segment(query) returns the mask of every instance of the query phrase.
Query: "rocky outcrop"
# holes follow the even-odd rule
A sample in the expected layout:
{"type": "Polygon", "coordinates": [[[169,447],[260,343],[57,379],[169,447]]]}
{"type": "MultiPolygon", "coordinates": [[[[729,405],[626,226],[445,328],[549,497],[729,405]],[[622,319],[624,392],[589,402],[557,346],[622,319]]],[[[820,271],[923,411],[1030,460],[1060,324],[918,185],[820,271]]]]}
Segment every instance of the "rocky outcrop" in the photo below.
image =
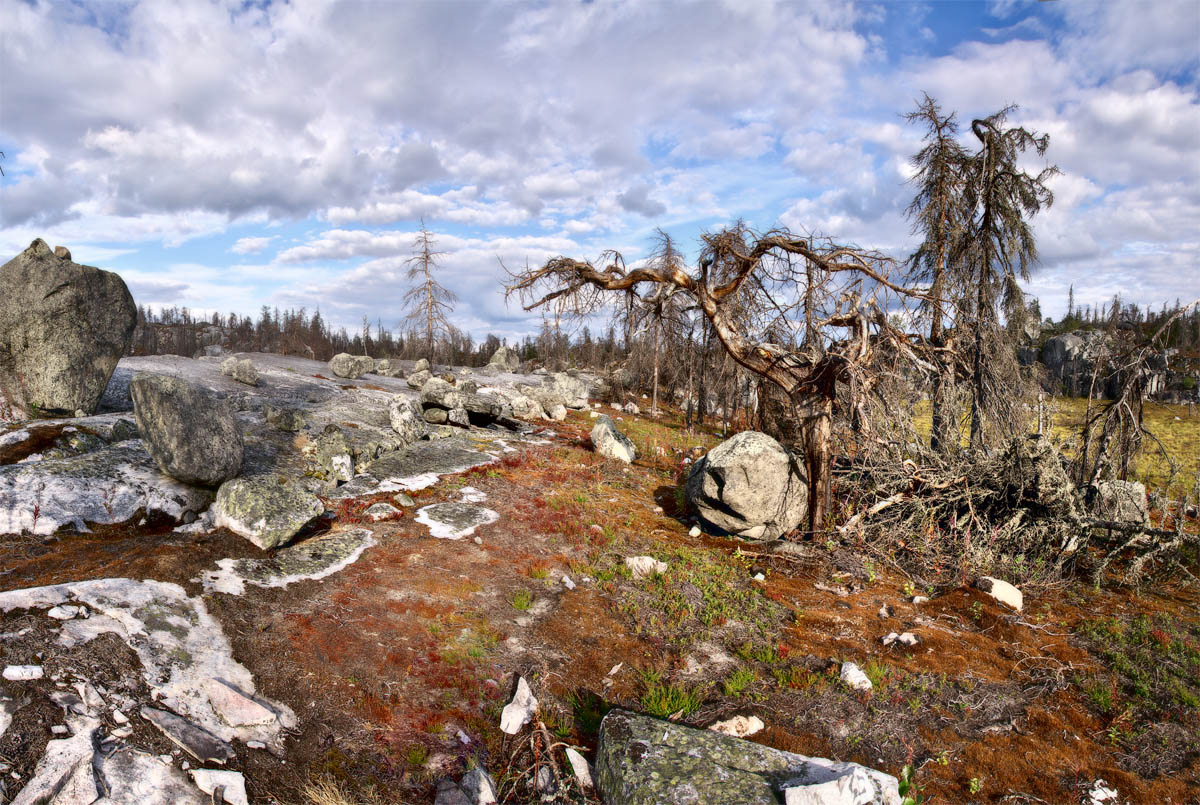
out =
{"type": "Polygon", "coordinates": [[[807,515],[808,493],[804,472],[798,460],[771,437],[760,432],[746,431],[736,435],[715,448],[694,464],[686,484],[687,499],[707,525],[717,531],[755,540],[775,539],[797,527],[807,515]]]}
{"type": "Polygon", "coordinates": [[[221,364],[221,373],[241,383],[255,387],[259,381],[259,375],[253,363],[248,359],[240,359],[236,357],[229,357],[221,364]]]}
{"type": "Polygon", "coordinates": [[[614,709],[607,714],[601,725],[596,763],[596,783],[603,801],[611,805],[680,805],[696,803],[738,803],[742,805],[777,805],[781,802],[839,805],[901,805],[897,778],[857,764],[804,756],[769,748],[749,741],[614,709]]]}
{"type": "Polygon", "coordinates": [[[389,416],[391,427],[406,445],[425,437],[429,433],[422,414],[421,406],[415,401],[401,397],[395,397],[389,405],[389,416]]]}
{"type": "Polygon", "coordinates": [[[286,432],[297,432],[303,429],[307,421],[307,416],[304,411],[297,408],[282,406],[268,403],[263,406],[264,419],[267,423],[278,430],[286,432]]]}
{"type": "Polygon", "coordinates": [[[625,435],[619,431],[611,418],[607,416],[600,416],[593,427],[590,436],[597,453],[606,457],[630,463],[636,458],[636,449],[632,441],[625,435]]]}
{"type": "Polygon", "coordinates": [[[351,379],[357,379],[374,370],[376,361],[368,356],[354,356],[347,353],[339,353],[332,358],[329,364],[330,369],[336,377],[351,379]]]}
{"type": "Polygon", "coordinates": [[[243,442],[240,429],[229,406],[201,388],[178,378],[149,374],[138,374],[130,385],[138,428],[147,449],[164,474],[184,483],[215,486],[237,475],[241,470],[243,458],[243,442]]]}
{"type": "Polygon", "coordinates": [[[57,257],[41,239],[0,268],[0,394],[17,417],[74,415],[78,411],[93,413],[122,354],[128,348],[136,323],[136,307],[127,287],[117,274],[72,262],[69,257],[57,257]]]}
{"type": "Polygon", "coordinates": [[[290,542],[301,529],[324,511],[324,506],[314,494],[295,483],[281,483],[274,476],[231,479],[220,486],[213,506],[214,524],[219,527],[225,527],[250,541],[262,549],[270,549],[290,542]]]}
{"type": "Polygon", "coordinates": [[[400,378],[404,378],[404,372],[398,361],[393,361],[389,359],[379,359],[374,362],[374,366],[373,373],[387,377],[400,378]]]}
{"type": "Polygon", "coordinates": [[[426,369],[424,370],[415,370],[407,377],[407,384],[410,388],[419,390],[434,376],[426,369]]]}
{"type": "Polygon", "coordinates": [[[558,372],[543,379],[542,386],[543,391],[553,396],[555,402],[559,402],[569,409],[580,409],[588,407],[588,399],[590,395],[590,383],[576,374],[565,372],[558,372]]]}
{"type": "Polygon", "coordinates": [[[521,361],[520,358],[515,351],[505,346],[500,346],[493,354],[488,362],[487,366],[496,370],[510,373],[515,372],[519,369],[521,361]]]}

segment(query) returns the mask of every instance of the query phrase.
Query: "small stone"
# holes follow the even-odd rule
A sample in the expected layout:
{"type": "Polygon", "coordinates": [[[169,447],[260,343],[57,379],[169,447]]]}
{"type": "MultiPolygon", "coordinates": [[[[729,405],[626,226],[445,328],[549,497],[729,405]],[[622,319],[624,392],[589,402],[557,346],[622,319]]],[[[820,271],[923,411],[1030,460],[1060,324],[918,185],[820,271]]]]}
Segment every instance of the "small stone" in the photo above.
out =
{"type": "Polygon", "coordinates": [[[572,590],[576,589],[576,585],[569,576],[565,575],[562,578],[562,583],[568,590],[572,590]]]}
{"type": "Polygon", "coordinates": [[[256,740],[250,740],[245,743],[248,748],[261,750],[267,748],[266,743],[256,740]]]}
{"type": "Polygon", "coordinates": [[[765,581],[765,573],[760,572],[753,575],[752,578],[757,581],[765,581]]]}
{"type": "Polygon", "coordinates": [[[52,734],[57,735],[65,735],[69,733],[69,729],[64,725],[52,725],[51,730],[52,734]]]}
{"type": "Polygon", "coordinates": [[[1018,611],[1023,609],[1023,596],[1020,590],[1008,582],[992,577],[981,577],[975,581],[975,587],[1000,602],[1018,611]]]}
{"type": "Polygon", "coordinates": [[[594,784],[588,764],[586,760],[578,751],[570,747],[566,747],[565,753],[573,773],[582,789],[586,792],[594,788],[594,784]]]}
{"type": "Polygon", "coordinates": [[[392,518],[401,514],[400,511],[388,503],[381,502],[374,504],[367,508],[364,514],[374,522],[392,518]]]}
{"type": "Polygon", "coordinates": [[[86,617],[87,612],[86,608],[78,606],[62,605],[54,607],[47,611],[47,615],[52,618],[59,620],[70,620],[81,616],[86,617]]]}
{"type": "Polygon", "coordinates": [[[919,644],[919,638],[910,632],[898,633],[892,632],[882,638],[883,645],[889,646],[895,643],[910,647],[919,644]]]}
{"type": "Polygon", "coordinates": [[[915,595],[910,599],[912,604],[917,605],[921,604],[926,603],[930,600],[927,596],[915,595]]]}
{"type": "Polygon", "coordinates": [[[482,545],[483,543],[482,539],[480,537],[476,536],[474,537],[473,538],[473,542],[477,545],[482,545]]]}
{"type": "Polygon", "coordinates": [[[413,507],[415,504],[414,500],[408,494],[400,493],[393,496],[392,500],[395,505],[402,507],[413,507]]]}
{"type": "Polygon", "coordinates": [[[120,725],[128,724],[129,720],[128,716],[123,712],[118,709],[117,710],[113,710],[111,715],[114,722],[120,725]]]}
{"type": "Polygon", "coordinates": [[[878,618],[885,619],[892,617],[894,614],[894,608],[887,604],[883,604],[878,612],[878,618]]]}
{"type": "Polygon", "coordinates": [[[44,674],[43,666],[29,665],[9,665],[4,668],[2,675],[5,680],[12,681],[30,681],[41,679],[44,674]]]}
{"type": "Polygon", "coordinates": [[[863,672],[858,665],[852,662],[846,662],[841,666],[840,675],[840,680],[853,690],[866,691],[870,691],[873,686],[870,679],[863,672]]]}
{"type": "Polygon", "coordinates": [[[123,726],[112,730],[109,734],[114,738],[123,739],[130,737],[133,733],[133,729],[129,726],[123,726]]]}
{"type": "Polygon", "coordinates": [[[660,575],[666,572],[668,568],[667,564],[652,557],[648,556],[634,556],[625,558],[625,565],[631,572],[634,579],[642,579],[656,574],[660,575]]]}
{"type": "Polygon", "coordinates": [[[530,721],[538,706],[538,701],[534,696],[527,682],[523,677],[519,677],[516,690],[511,702],[503,708],[500,725],[502,731],[508,734],[516,734],[530,721]]]}
{"type": "MultiPolygon", "coordinates": [[[[222,800],[229,805],[248,805],[244,778],[240,772],[224,770],[200,769],[193,769],[188,772],[195,785],[206,794],[212,795],[217,788],[222,788],[222,800]]],[[[214,797],[213,802],[221,801],[214,797]]]]}
{"type": "Polygon", "coordinates": [[[702,530],[697,526],[693,526],[689,531],[689,536],[695,538],[701,536],[702,530]]]}
{"type": "Polygon", "coordinates": [[[709,730],[736,737],[743,738],[757,733],[765,728],[765,724],[756,716],[748,716],[738,715],[726,720],[713,723],[708,728],[709,730]]]}

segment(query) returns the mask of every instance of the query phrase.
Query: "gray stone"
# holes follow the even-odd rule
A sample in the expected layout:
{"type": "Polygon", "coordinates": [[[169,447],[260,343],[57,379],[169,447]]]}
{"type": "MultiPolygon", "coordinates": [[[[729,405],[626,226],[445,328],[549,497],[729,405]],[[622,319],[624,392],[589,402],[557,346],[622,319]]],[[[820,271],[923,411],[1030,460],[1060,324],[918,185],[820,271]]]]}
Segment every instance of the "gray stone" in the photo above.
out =
{"type": "MultiPolygon", "coordinates": [[[[596,764],[596,783],[602,800],[609,805],[691,805],[702,803],[737,803],[741,805],[777,805],[794,790],[824,785],[846,777],[853,777],[854,799],[808,799],[807,802],[851,803],[858,805],[900,805],[897,780],[892,776],[852,763],[813,758],[773,749],[749,741],[614,709],[606,715],[601,725],[596,764]]],[[[805,802],[795,796],[787,802],[805,802]]]]}
{"type": "Polygon", "coordinates": [[[229,357],[221,364],[221,373],[240,383],[252,386],[257,386],[259,379],[259,375],[253,363],[248,359],[241,359],[234,357],[229,357]]]}
{"type": "Polygon", "coordinates": [[[1145,487],[1139,482],[1114,480],[1098,482],[1091,491],[1090,502],[1094,516],[1100,519],[1130,526],[1148,526],[1150,522],[1145,487]]]}
{"type": "Polygon", "coordinates": [[[447,414],[447,423],[453,425],[460,427],[469,427],[470,423],[469,414],[466,408],[453,408],[447,414]]]}
{"type": "Polygon", "coordinates": [[[544,389],[558,396],[567,408],[579,409],[588,407],[588,398],[590,394],[590,384],[584,379],[576,375],[565,372],[558,372],[543,379],[542,385],[544,389]]]}
{"type": "Polygon", "coordinates": [[[606,457],[613,458],[630,464],[636,457],[636,449],[631,440],[617,429],[615,424],[609,416],[600,416],[593,427],[590,436],[597,453],[606,457]]]}
{"type": "Polygon", "coordinates": [[[376,362],[368,356],[354,356],[347,353],[339,353],[332,358],[329,364],[330,370],[338,377],[349,379],[357,379],[374,370],[376,362]]]}
{"type": "Polygon", "coordinates": [[[310,445],[305,448],[311,466],[307,474],[314,479],[321,482],[327,487],[333,487],[339,482],[351,481],[355,474],[355,465],[352,448],[344,431],[335,424],[329,424],[310,445]]]}
{"type": "Polygon", "coordinates": [[[226,482],[219,488],[214,505],[214,524],[219,527],[225,527],[249,540],[264,550],[287,544],[308,523],[324,511],[324,506],[316,496],[294,482],[282,483],[274,476],[251,478],[238,478],[226,482]]]}
{"type": "Polygon", "coordinates": [[[280,406],[268,403],[263,405],[263,412],[266,422],[279,431],[288,432],[297,432],[303,429],[307,422],[307,414],[301,409],[280,406]]]}
{"type": "Polygon", "coordinates": [[[487,365],[493,367],[505,372],[516,372],[521,363],[520,358],[515,351],[505,346],[501,346],[493,354],[487,365]]]}
{"type": "Polygon", "coordinates": [[[705,524],[719,531],[750,539],[774,540],[798,526],[807,514],[807,483],[799,461],[768,435],[759,432],[747,431],[736,435],[715,448],[693,465],[686,486],[687,499],[697,510],[705,524]]]}
{"type": "Polygon", "coordinates": [[[138,374],[130,384],[138,428],[147,450],[165,474],[182,482],[214,487],[240,473],[243,460],[243,441],[240,429],[229,405],[197,386],[180,379],[162,375],[138,374]]]}
{"type": "Polygon", "coordinates": [[[417,373],[424,371],[425,372],[431,372],[431,365],[428,359],[422,358],[416,361],[412,372],[417,373]]]}
{"type": "Polygon", "coordinates": [[[427,408],[434,406],[448,410],[456,408],[464,408],[467,402],[468,395],[459,390],[453,385],[441,378],[431,377],[421,388],[420,402],[427,408]]]}
{"type": "Polygon", "coordinates": [[[389,404],[389,418],[391,427],[401,439],[405,446],[423,438],[429,433],[420,405],[415,401],[397,395],[389,404]]]}
{"type": "Polygon", "coordinates": [[[365,510],[364,514],[374,522],[393,518],[402,513],[390,504],[384,502],[380,502],[372,505],[365,510]]]}
{"type": "Polygon", "coordinates": [[[419,390],[427,382],[434,376],[427,370],[418,370],[410,374],[406,380],[407,384],[410,388],[419,390]]]}
{"type": "Polygon", "coordinates": [[[564,421],[567,417],[567,410],[565,406],[561,404],[554,404],[546,412],[549,418],[554,421],[564,421]]]}
{"type": "Polygon", "coordinates": [[[374,362],[374,366],[373,373],[387,377],[400,378],[404,378],[404,373],[398,361],[394,362],[388,359],[379,359],[374,362]]]}
{"type": "Polygon", "coordinates": [[[448,411],[441,408],[426,408],[423,414],[425,421],[431,424],[445,424],[448,420],[448,411]]]}
{"type": "Polygon", "coordinates": [[[236,757],[233,748],[226,742],[173,713],[144,705],[140,712],[143,717],[157,728],[167,737],[193,757],[203,763],[213,762],[222,764],[236,757]]]}
{"type": "Polygon", "coordinates": [[[125,284],[119,275],[57,257],[43,240],[37,239],[23,252],[0,268],[0,395],[18,418],[94,413],[120,358],[129,346],[136,323],[136,306],[125,284]]]}

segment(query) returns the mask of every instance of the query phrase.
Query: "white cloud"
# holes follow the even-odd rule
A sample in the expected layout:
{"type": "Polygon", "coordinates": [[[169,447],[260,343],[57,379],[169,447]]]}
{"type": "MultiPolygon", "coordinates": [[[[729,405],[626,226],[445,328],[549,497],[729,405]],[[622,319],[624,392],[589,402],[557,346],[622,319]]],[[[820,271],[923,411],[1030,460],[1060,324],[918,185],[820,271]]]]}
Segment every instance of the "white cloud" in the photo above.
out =
{"type": "Polygon", "coordinates": [[[266,249],[275,238],[274,236],[264,236],[260,237],[245,237],[238,240],[230,247],[230,251],[237,254],[255,254],[266,249]]]}

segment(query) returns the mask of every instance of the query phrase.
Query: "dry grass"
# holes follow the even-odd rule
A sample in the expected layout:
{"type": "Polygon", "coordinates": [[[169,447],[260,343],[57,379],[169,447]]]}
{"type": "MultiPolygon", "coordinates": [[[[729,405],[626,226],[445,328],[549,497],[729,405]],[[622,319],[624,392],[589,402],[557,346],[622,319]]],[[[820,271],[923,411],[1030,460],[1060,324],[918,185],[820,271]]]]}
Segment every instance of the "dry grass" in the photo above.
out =
{"type": "Polygon", "coordinates": [[[341,783],[331,777],[323,776],[314,779],[304,785],[301,791],[305,805],[375,805],[381,801],[372,796],[367,798],[352,795],[341,783]]]}

